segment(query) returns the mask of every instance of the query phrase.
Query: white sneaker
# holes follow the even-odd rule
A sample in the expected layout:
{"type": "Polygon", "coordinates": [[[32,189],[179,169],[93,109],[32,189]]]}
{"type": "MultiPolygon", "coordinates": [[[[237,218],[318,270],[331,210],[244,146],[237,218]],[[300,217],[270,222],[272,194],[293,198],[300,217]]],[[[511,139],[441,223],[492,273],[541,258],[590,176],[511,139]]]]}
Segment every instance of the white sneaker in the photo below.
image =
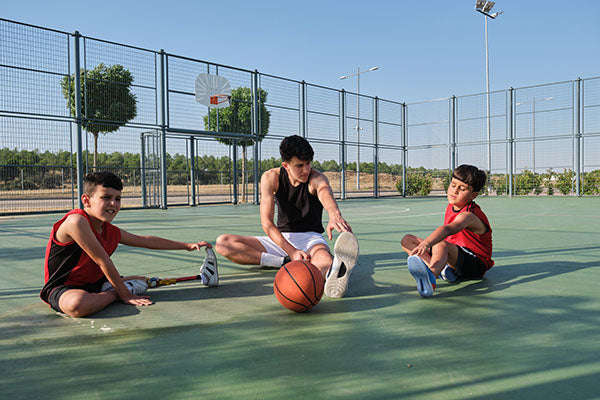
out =
{"type": "MultiPolygon", "coordinates": [[[[148,285],[146,281],[137,279],[128,280],[123,282],[130,293],[134,295],[140,295],[145,293],[148,289],[148,285]]],[[[105,291],[114,290],[113,285],[109,282],[105,282],[101,288],[101,291],[105,291]]]]}
{"type": "Polygon", "coordinates": [[[212,249],[207,247],[206,252],[207,254],[200,269],[201,280],[203,284],[210,287],[214,287],[218,286],[219,278],[218,274],[217,259],[215,254],[212,249]]]}
{"type": "Polygon", "coordinates": [[[354,234],[350,232],[342,232],[336,241],[334,248],[334,259],[331,267],[327,275],[324,292],[327,296],[333,298],[341,298],[347,293],[349,278],[353,268],[355,267],[359,253],[359,244],[354,234]]]}

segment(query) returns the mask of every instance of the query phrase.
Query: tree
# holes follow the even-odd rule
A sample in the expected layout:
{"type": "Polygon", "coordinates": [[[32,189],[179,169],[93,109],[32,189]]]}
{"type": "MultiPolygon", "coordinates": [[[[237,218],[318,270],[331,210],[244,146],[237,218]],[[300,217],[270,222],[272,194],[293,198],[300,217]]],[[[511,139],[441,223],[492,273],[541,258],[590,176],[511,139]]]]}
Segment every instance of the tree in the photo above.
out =
{"type": "MultiPolygon", "coordinates": [[[[219,109],[214,108],[210,109],[208,115],[204,117],[205,130],[222,132],[252,134],[252,107],[253,99],[252,90],[247,87],[240,87],[232,90],[231,106],[225,108],[219,109]]],[[[262,140],[268,132],[270,120],[270,114],[265,105],[267,98],[267,92],[262,89],[258,89],[259,117],[259,124],[258,141],[262,140]]],[[[254,145],[254,139],[247,140],[237,140],[237,145],[242,146],[242,198],[246,198],[246,147],[254,145]]],[[[219,142],[230,146],[234,143],[232,139],[226,138],[216,138],[219,142]]]]}
{"type": "MultiPolygon", "coordinates": [[[[108,67],[101,63],[92,70],[80,69],[81,87],[81,110],[83,117],[83,128],[94,135],[94,153],[93,166],[95,171],[97,165],[98,147],[98,138],[100,133],[105,134],[115,131],[137,116],[137,102],[136,97],[130,90],[133,79],[132,74],[121,65],[115,65],[108,67]]],[[[68,101],[71,115],[76,116],[75,90],[74,85],[75,79],[74,75],[64,77],[61,82],[62,94],[68,101]]]]}

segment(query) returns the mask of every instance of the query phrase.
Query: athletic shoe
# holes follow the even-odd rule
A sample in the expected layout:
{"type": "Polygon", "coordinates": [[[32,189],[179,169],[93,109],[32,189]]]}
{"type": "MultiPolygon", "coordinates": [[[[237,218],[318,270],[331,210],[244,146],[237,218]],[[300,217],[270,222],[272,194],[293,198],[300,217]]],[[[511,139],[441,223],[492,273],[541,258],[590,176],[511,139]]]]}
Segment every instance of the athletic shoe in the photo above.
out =
{"type": "Polygon", "coordinates": [[[432,297],[436,286],[436,279],[433,273],[421,258],[415,255],[407,257],[408,270],[416,281],[419,294],[423,297],[432,297]]]}
{"type": "Polygon", "coordinates": [[[342,232],[336,241],[334,248],[334,257],[332,265],[327,275],[324,292],[327,296],[333,298],[341,298],[346,294],[350,275],[357,262],[359,251],[359,246],[356,237],[350,232],[342,232]]]}
{"type": "MultiPolygon", "coordinates": [[[[143,294],[147,291],[148,287],[147,282],[143,280],[135,279],[131,279],[133,280],[128,280],[123,282],[125,286],[130,293],[134,295],[139,295],[143,294]]],[[[107,291],[114,290],[113,285],[109,282],[105,282],[101,288],[101,291],[107,291]]]]}
{"type": "Polygon", "coordinates": [[[217,259],[213,249],[206,247],[206,256],[200,269],[200,273],[202,282],[205,286],[214,287],[218,286],[219,278],[218,274],[217,259]]]}
{"type": "Polygon", "coordinates": [[[457,282],[458,278],[455,272],[455,270],[448,265],[447,264],[441,272],[440,275],[443,280],[449,283],[453,283],[457,282]]]}

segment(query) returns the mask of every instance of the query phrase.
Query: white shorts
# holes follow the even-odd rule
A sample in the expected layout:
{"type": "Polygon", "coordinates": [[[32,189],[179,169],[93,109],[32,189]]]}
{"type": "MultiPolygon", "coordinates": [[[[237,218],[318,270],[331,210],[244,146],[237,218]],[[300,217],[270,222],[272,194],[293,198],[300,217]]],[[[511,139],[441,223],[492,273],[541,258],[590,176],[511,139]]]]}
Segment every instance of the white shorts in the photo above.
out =
{"type": "MultiPolygon", "coordinates": [[[[329,251],[329,247],[328,244],[322,235],[316,232],[282,232],[282,234],[286,240],[296,248],[302,251],[306,252],[317,244],[324,244],[329,251]]],[[[287,256],[287,253],[276,244],[273,241],[269,236],[257,236],[254,238],[258,239],[265,248],[267,253],[283,257],[287,256]]]]}

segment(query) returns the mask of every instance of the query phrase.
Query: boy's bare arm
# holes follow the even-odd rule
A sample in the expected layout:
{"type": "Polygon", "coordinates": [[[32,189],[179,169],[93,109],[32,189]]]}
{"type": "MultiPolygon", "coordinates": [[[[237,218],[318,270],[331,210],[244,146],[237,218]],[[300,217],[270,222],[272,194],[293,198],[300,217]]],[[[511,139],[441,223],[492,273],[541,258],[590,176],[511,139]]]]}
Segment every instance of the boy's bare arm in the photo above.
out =
{"type": "Polygon", "coordinates": [[[76,242],[83,250],[100,268],[123,302],[133,305],[147,305],[153,302],[146,296],[137,296],[133,295],[128,291],[123,282],[120,275],[109,256],[94,234],[88,222],[83,216],[77,215],[71,215],[65,221],[59,229],[63,238],[67,237],[76,242]]]}
{"type": "Polygon", "coordinates": [[[155,236],[149,236],[133,234],[121,229],[121,238],[120,243],[130,246],[161,250],[188,250],[186,251],[199,250],[204,246],[211,248],[211,244],[205,241],[201,241],[194,243],[181,242],[155,236]]]}
{"type": "Polygon", "coordinates": [[[269,170],[262,175],[261,180],[261,186],[260,213],[261,225],[265,234],[269,237],[294,260],[305,260],[310,261],[310,256],[306,253],[297,249],[288,242],[274,223],[275,193],[277,189],[279,175],[277,174],[276,170],[269,170]]]}
{"type": "Polygon", "coordinates": [[[466,229],[479,227],[479,224],[483,224],[479,218],[473,212],[463,212],[450,224],[440,226],[437,228],[417,246],[412,250],[411,255],[416,255],[420,256],[428,252],[431,247],[442,241],[447,237],[466,229]]]}
{"type": "Polygon", "coordinates": [[[323,207],[328,212],[329,220],[326,230],[329,240],[332,240],[332,233],[333,229],[339,232],[347,231],[352,232],[351,228],[347,221],[343,218],[333,194],[333,192],[326,176],[320,173],[312,179],[312,183],[315,187],[317,196],[323,207]]]}

